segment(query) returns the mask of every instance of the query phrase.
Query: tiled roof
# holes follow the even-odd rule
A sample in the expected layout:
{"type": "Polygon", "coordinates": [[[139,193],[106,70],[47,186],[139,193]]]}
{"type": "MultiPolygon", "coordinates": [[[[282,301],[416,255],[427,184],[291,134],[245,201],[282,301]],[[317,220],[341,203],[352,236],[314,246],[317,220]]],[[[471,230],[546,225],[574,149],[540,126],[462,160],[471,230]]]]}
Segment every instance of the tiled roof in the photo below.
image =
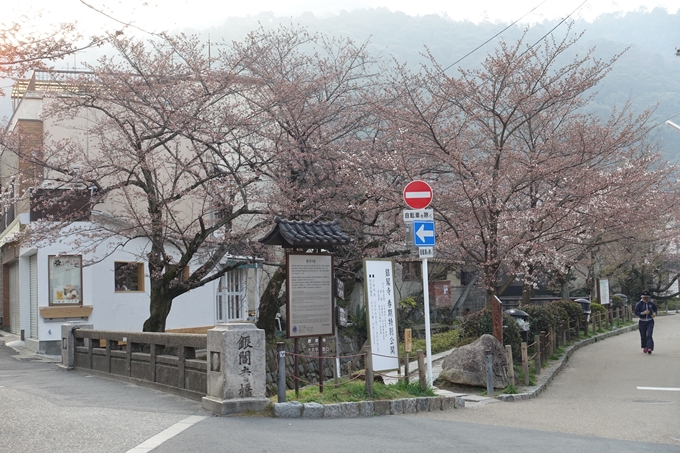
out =
{"type": "Polygon", "coordinates": [[[268,245],[280,245],[286,248],[329,248],[342,245],[346,245],[354,241],[347,234],[343,233],[336,220],[329,222],[310,222],[280,219],[277,215],[275,219],[276,224],[272,230],[264,237],[258,241],[268,245]]]}

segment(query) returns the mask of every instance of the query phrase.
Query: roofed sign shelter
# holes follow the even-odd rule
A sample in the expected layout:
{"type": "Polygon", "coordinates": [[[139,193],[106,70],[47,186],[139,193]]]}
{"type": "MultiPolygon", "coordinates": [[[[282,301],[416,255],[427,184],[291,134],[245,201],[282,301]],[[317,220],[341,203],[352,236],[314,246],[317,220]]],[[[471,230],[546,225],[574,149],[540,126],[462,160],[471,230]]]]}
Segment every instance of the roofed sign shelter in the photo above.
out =
{"type": "MultiPolygon", "coordinates": [[[[295,369],[297,378],[298,338],[305,337],[318,337],[320,345],[323,336],[335,335],[335,285],[333,255],[327,252],[321,254],[320,250],[333,251],[336,247],[350,244],[353,240],[340,229],[337,220],[330,222],[284,220],[276,216],[274,228],[259,242],[269,245],[278,245],[286,249],[286,278],[287,310],[286,323],[287,337],[295,339],[295,369]],[[314,250],[314,253],[306,253],[307,250],[314,250]]],[[[322,348],[319,348],[320,391],[322,391],[322,348]]],[[[296,391],[298,382],[296,378],[296,391]]]]}

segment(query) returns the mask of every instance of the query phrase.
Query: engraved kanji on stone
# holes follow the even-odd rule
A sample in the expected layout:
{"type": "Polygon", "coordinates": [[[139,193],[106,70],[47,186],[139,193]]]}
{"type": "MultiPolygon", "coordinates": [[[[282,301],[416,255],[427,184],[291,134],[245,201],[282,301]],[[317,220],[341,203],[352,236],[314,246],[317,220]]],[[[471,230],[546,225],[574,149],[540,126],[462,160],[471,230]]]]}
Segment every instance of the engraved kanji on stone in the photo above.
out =
{"type": "Polygon", "coordinates": [[[238,348],[239,350],[248,349],[252,348],[251,340],[249,335],[245,335],[247,336],[241,336],[238,342],[238,348]]]}
{"type": "Polygon", "coordinates": [[[250,366],[251,364],[251,352],[249,351],[240,351],[239,354],[239,361],[238,365],[246,365],[250,366]]]}
{"type": "Polygon", "coordinates": [[[252,388],[249,382],[245,384],[241,384],[241,387],[239,391],[239,396],[243,398],[244,397],[252,397],[252,388]]]}

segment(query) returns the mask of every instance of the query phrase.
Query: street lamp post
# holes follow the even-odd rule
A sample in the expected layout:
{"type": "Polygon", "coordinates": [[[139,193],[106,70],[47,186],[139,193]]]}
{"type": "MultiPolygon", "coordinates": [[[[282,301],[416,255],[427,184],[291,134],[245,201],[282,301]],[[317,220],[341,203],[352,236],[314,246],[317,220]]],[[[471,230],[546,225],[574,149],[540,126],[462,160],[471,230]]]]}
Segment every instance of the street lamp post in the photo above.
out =
{"type": "Polygon", "coordinates": [[[680,130],[680,125],[677,124],[669,120],[668,119],[665,123],[670,126],[678,130],[680,130]]]}

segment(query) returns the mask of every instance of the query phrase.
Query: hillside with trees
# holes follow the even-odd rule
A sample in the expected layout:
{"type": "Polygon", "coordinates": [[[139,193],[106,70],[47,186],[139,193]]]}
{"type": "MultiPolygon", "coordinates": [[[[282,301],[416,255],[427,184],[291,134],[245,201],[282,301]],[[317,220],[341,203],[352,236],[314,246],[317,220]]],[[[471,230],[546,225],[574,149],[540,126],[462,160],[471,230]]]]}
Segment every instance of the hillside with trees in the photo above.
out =
{"type": "MultiPolygon", "coordinates": [[[[613,106],[623,107],[629,99],[632,111],[639,114],[647,109],[656,108],[651,120],[658,127],[651,131],[650,139],[658,141],[665,156],[675,163],[680,157],[680,131],[675,131],[664,124],[665,120],[675,118],[676,124],[680,119],[680,57],[675,57],[675,46],[680,47],[680,16],[658,8],[650,12],[641,11],[622,15],[613,13],[601,16],[593,22],[577,21],[571,26],[574,31],[584,33],[583,37],[570,51],[569,57],[575,54],[583,55],[591,48],[595,48],[594,56],[607,59],[613,55],[624,52],[597,89],[598,93],[584,109],[606,116],[613,106]]],[[[524,35],[527,25],[517,24],[503,31],[509,24],[484,22],[479,24],[433,15],[414,17],[380,8],[344,12],[336,16],[321,18],[308,14],[290,18],[277,17],[267,13],[247,18],[228,18],[221,27],[197,31],[217,47],[229,41],[242,39],[247,33],[261,25],[266,29],[283,25],[300,25],[330,36],[345,36],[359,42],[369,41],[367,49],[370,53],[405,64],[413,71],[420,65],[429,65],[428,51],[445,69],[448,76],[455,76],[458,67],[469,70],[478,67],[499,41],[514,42],[524,35]],[[480,46],[501,31],[500,35],[475,51],[480,46]]],[[[526,32],[526,44],[534,44],[558,25],[558,21],[546,21],[529,26],[526,32]]],[[[567,24],[561,24],[554,31],[555,37],[563,36],[567,24]]]]}

